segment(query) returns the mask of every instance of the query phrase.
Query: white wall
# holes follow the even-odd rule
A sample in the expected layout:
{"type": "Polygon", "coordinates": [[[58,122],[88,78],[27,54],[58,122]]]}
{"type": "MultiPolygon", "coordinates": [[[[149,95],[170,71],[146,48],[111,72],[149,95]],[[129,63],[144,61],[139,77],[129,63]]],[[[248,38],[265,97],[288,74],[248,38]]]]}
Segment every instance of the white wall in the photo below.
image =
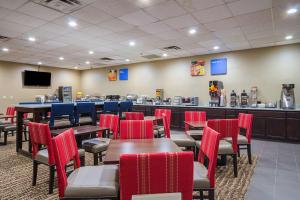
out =
{"type": "Polygon", "coordinates": [[[115,94],[126,95],[127,93],[146,94],[154,97],[156,88],[164,88],[164,97],[173,97],[177,95],[186,96],[199,96],[200,103],[207,104],[209,99],[208,90],[208,84],[209,80],[218,80],[223,81],[228,96],[232,89],[240,93],[244,88],[248,92],[252,86],[258,86],[259,92],[259,100],[266,101],[275,101],[280,99],[281,83],[296,83],[296,101],[300,104],[300,44],[293,45],[289,45],[265,48],[247,50],[232,52],[199,56],[191,58],[183,58],[145,63],[141,63],[124,66],[98,69],[86,70],[82,72],[81,79],[81,88],[85,94],[99,94],[103,95],[108,94],[115,94]],[[228,62],[227,75],[210,76],[210,58],[226,57],[228,62]],[[129,81],[108,81],[107,76],[108,70],[112,68],[118,69],[124,67],[129,68],[129,81]],[[190,71],[191,60],[204,59],[206,62],[206,76],[192,77],[190,71]]]}
{"type": "Polygon", "coordinates": [[[23,86],[22,75],[23,70],[37,70],[38,66],[31,65],[27,64],[16,63],[10,62],[4,62],[0,61],[0,112],[4,112],[7,106],[23,101],[34,101],[35,95],[53,94],[58,87],[62,85],[67,86],[73,86],[73,96],[75,96],[75,92],[81,90],[80,83],[80,72],[75,70],[64,69],[52,67],[40,67],[40,71],[44,71],[51,72],[52,76],[52,83],[51,87],[47,88],[25,87],[23,86]]]}

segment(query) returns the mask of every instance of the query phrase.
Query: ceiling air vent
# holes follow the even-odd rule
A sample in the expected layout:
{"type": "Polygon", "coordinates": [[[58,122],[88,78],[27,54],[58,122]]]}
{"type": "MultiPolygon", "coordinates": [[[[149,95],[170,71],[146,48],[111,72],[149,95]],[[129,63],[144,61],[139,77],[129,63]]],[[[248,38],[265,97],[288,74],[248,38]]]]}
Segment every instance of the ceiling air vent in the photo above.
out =
{"type": "Polygon", "coordinates": [[[82,1],[84,0],[32,0],[33,2],[46,7],[56,10],[65,14],[68,14],[73,12],[87,5],[87,4],[82,1]]]}
{"type": "Polygon", "coordinates": [[[161,58],[161,56],[153,54],[148,54],[150,55],[146,55],[140,56],[147,59],[154,59],[161,58]]]}
{"type": "Polygon", "coordinates": [[[9,40],[11,38],[9,38],[5,36],[0,35],[0,42],[5,42],[9,40]]]}
{"type": "Polygon", "coordinates": [[[164,47],[163,49],[168,51],[173,50],[180,50],[181,48],[177,46],[167,46],[169,47],[164,47]]]}
{"type": "Polygon", "coordinates": [[[109,62],[107,61],[113,61],[114,59],[107,57],[102,57],[104,58],[100,58],[100,60],[105,61],[109,62]]]}

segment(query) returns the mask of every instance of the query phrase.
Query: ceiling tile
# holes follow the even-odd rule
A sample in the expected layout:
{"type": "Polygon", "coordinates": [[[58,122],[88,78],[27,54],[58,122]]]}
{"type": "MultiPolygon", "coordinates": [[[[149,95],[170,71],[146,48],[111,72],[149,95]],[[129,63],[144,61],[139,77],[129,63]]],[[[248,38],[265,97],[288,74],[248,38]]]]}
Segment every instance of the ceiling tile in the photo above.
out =
{"type": "Polygon", "coordinates": [[[21,6],[29,0],[0,0],[0,7],[11,9],[14,10],[12,9],[16,9],[21,6]]]}
{"type": "Polygon", "coordinates": [[[196,18],[197,19],[202,23],[206,23],[215,21],[227,18],[232,17],[232,15],[228,9],[227,7],[222,5],[223,6],[219,6],[211,8],[204,10],[193,12],[193,14],[196,18]]]}
{"type": "Polygon", "coordinates": [[[57,18],[51,22],[61,26],[65,27],[71,30],[78,30],[86,28],[90,26],[91,26],[93,25],[81,19],[76,18],[72,16],[66,15],[62,17],[57,18]],[[68,24],[69,21],[76,21],[77,25],[78,24],[77,26],[73,28],[74,27],[69,27],[68,24]]]}
{"type": "Polygon", "coordinates": [[[9,37],[15,37],[21,33],[23,33],[31,30],[32,28],[33,27],[26,26],[4,20],[1,20],[0,23],[0,28],[1,26],[0,33],[0,34],[9,37]]]}
{"type": "Polygon", "coordinates": [[[168,1],[169,0],[127,0],[127,1],[132,3],[137,6],[141,8],[144,8],[152,6],[158,4],[168,1]]]}
{"type": "Polygon", "coordinates": [[[168,18],[182,15],[186,13],[187,12],[174,1],[168,1],[163,3],[157,4],[153,6],[145,8],[145,11],[150,14],[154,17],[161,19],[161,20],[166,19],[168,18]]]}
{"type": "Polygon", "coordinates": [[[23,7],[18,8],[18,12],[19,11],[28,15],[42,19],[49,21],[53,20],[64,15],[64,14],[49,8],[36,4],[32,2],[29,2],[22,6],[23,7]]]}
{"type": "Polygon", "coordinates": [[[71,14],[73,16],[76,18],[81,19],[85,21],[90,23],[95,24],[108,20],[112,19],[113,17],[101,10],[91,6],[87,6],[71,14]]]}
{"type": "Polygon", "coordinates": [[[11,13],[12,12],[8,9],[0,7],[0,19],[4,18],[5,17],[11,13]]]}
{"type": "Polygon", "coordinates": [[[198,21],[194,19],[194,17],[188,14],[189,15],[184,15],[168,19],[163,21],[163,22],[171,27],[176,28],[174,29],[179,29],[187,27],[192,27],[198,25],[199,23],[198,21]]]}
{"type": "Polygon", "coordinates": [[[84,33],[90,36],[94,36],[96,37],[106,35],[111,33],[113,31],[111,31],[107,29],[101,28],[97,26],[90,26],[86,28],[80,30],[80,32],[84,33]]]}
{"type": "Polygon", "coordinates": [[[254,12],[262,10],[271,8],[272,6],[272,0],[250,0],[252,1],[246,0],[239,0],[241,1],[237,1],[227,4],[228,8],[229,7],[233,14],[235,16],[248,13],[254,12]]]}
{"type": "Polygon", "coordinates": [[[149,24],[158,21],[157,19],[149,15],[143,11],[139,11],[128,14],[125,15],[120,17],[120,19],[130,24],[139,26],[149,24]]]}
{"type": "Polygon", "coordinates": [[[144,31],[148,33],[154,34],[162,32],[171,31],[172,29],[167,25],[162,22],[154,22],[156,23],[147,24],[149,25],[140,26],[139,28],[144,31]]]}
{"type": "Polygon", "coordinates": [[[234,18],[229,18],[221,20],[208,23],[204,24],[204,26],[208,29],[212,31],[224,30],[234,28],[238,26],[238,24],[234,18]]]}
{"type": "Polygon", "coordinates": [[[244,35],[242,31],[239,27],[230,29],[222,30],[221,30],[213,32],[213,34],[219,38],[225,38],[238,36],[242,36],[244,35]]]}
{"type": "Polygon", "coordinates": [[[112,0],[114,1],[104,3],[100,1],[96,1],[90,5],[96,7],[99,9],[106,12],[115,17],[119,17],[132,12],[138,11],[139,8],[135,5],[125,0],[112,0]]]}
{"type": "Polygon", "coordinates": [[[200,10],[209,8],[221,5],[222,5],[225,3],[221,0],[189,0],[177,0],[178,3],[187,9],[192,11],[195,10],[200,10]]]}
{"type": "Polygon", "coordinates": [[[111,31],[116,32],[126,31],[132,29],[134,26],[127,23],[117,18],[111,20],[109,20],[99,24],[97,25],[102,28],[102,27],[111,31]]]}
{"type": "Polygon", "coordinates": [[[162,32],[156,34],[157,36],[158,37],[164,40],[168,40],[179,39],[183,37],[183,34],[181,32],[174,30],[170,31],[162,32]]]}
{"type": "Polygon", "coordinates": [[[20,24],[29,26],[33,27],[37,27],[47,23],[47,21],[41,20],[41,19],[29,16],[16,11],[17,12],[12,12],[3,19],[7,19],[5,20],[13,22],[20,24]]]}
{"type": "Polygon", "coordinates": [[[246,14],[240,15],[236,17],[235,18],[239,25],[243,26],[254,25],[260,23],[258,24],[272,23],[272,18],[271,9],[265,9],[267,10],[259,11],[255,12],[246,14]]]}

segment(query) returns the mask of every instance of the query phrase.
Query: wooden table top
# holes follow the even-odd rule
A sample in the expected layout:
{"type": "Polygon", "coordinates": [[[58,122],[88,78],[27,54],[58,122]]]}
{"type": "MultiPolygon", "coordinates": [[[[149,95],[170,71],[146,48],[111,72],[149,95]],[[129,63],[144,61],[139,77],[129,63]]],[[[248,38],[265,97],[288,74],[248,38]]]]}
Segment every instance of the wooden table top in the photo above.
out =
{"type": "Polygon", "coordinates": [[[183,151],[170,139],[166,138],[156,138],[152,139],[142,139],[120,140],[111,140],[106,155],[103,160],[104,164],[118,164],[120,159],[120,155],[123,154],[128,154],[149,153],[170,152],[179,152],[183,151]]]}
{"type": "Polygon", "coordinates": [[[207,125],[207,121],[202,122],[204,121],[199,122],[189,121],[185,121],[185,125],[186,124],[194,128],[203,128],[207,125]]]}
{"type": "MultiPolygon", "coordinates": [[[[109,128],[96,126],[90,125],[86,125],[82,126],[72,127],[74,131],[75,136],[77,135],[81,135],[93,133],[104,130],[106,130],[109,128]]],[[[54,136],[58,135],[63,132],[71,128],[63,128],[65,129],[61,129],[51,130],[51,134],[54,136]]]]}

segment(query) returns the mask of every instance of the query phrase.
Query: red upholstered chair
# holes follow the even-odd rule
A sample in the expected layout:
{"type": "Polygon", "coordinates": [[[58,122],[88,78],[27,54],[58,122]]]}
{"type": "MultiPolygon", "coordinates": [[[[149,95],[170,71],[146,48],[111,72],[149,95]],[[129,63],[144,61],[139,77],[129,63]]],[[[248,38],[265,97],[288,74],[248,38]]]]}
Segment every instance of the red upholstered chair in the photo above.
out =
{"type": "Polygon", "coordinates": [[[77,199],[75,198],[86,199],[99,199],[103,198],[116,199],[118,196],[118,179],[117,174],[118,168],[114,165],[92,166],[80,167],[79,155],[73,129],[69,129],[52,139],[53,143],[54,155],[58,181],[59,197],[62,198],[77,199]],[[66,171],[66,167],[72,160],[74,164],[74,170],[67,178],[66,171]]]}
{"type": "MultiPolygon", "coordinates": [[[[54,178],[55,170],[55,164],[54,155],[51,137],[50,129],[48,124],[37,123],[33,122],[29,122],[29,131],[32,147],[33,170],[32,186],[36,185],[37,174],[39,164],[43,164],[49,166],[49,194],[53,193],[54,178]],[[43,146],[43,148],[39,147],[43,146]]],[[[79,150],[79,154],[81,159],[82,164],[84,165],[84,152],[83,150],[79,150]]]]}
{"type": "MultiPolygon", "coordinates": [[[[185,111],[185,121],[188,122],[205,122],[206,120],[206,112],[196,111],[185,111]]],[[[193,137],[193,136],[198,137],[203,134],[203,130],[190,130],[190,126],[186,124],[185,125],[185,133],[193,137]]]]}
{"type": "MultiPolygon", "coordinates": [[[[165,117],[166,115],[166,121],[167,119],[169,125],[171,122],[171,110],[169,109],[155,109],[154,114],[155,117],[162,117],[164,113],[165,117]]],[[[165,134],[164,131],[164,126],[157,125],[157,121],[154,121],[154,133],[155,137],[160,137],[164,135],[165,134]]]]}
{"type": "MultiPolygon", "coordinates": [[[[98,134],[98,138],[94,138],[82,141],[82,145],[86,152],[92,153],[94,158],[94,165],[98,165],[98,159],[101,163],[102,161],[102,157],[103,157],[102,153],[107,150],[109,144],[111,139],[107,138],[103,138],[103,132],[99,130],[98,134]]],[[[118,137],[119,120],[119,116],[118,115],[110,114],[101,114],[100,117],[99,127],[105,127],[109,129],[109,135],[112,134],[114,139],[117,139],[118,137]]]]}
{"type": "Polygon", "coordinates": [[[153,124],[152,120],[121,120],[120,123],[120,138],[123,139],[151,139],[154,137],[153,132],[153,124]]]}
{"type": "MultiPolygon", "coordinates": [[[[238,126],[238,120],[236,119],[218,119],[216,120],[208,120],[207,126],[213,129],[221,134],[221,138],[219,146],[218,154],[222,157],[226,159],[227,154],[228,155],[232,156],[233,160],[234,171],[234,175],[236,178],[238,173],[237,166],[237,152],[238,148],[237,146],[238,126]],[[225,139],[230,137],[232,141],[231,143],[225,140],[225,139]]],[[[202,141],[198,142],[197,140],[196,144],[199,149],[201,142],[202,141]]]]}
{"type": "Polygon", "coordinates": [[[220,138],[220,133],[219,133],[212,129],[208,127],[205,127],[204,130],[200,148],[198,156],[198,161],[194,162],[194,191],[199,191],[200,195],[200,199],[204,199],[203,193],[204,191],[208,191],[208,199],[213,200],[214,198],[215,176],[215,167],[216,169],[218,151],[220,138]],[[206,161],[206,157],[208,160],[208,165],[206,168],[206,161]]]}
{"type": "Polygon", "coordinates": [[[182,200],[192,200],[193,184],[193,152],[178,152],[176,153],[167,153],[145,154],[123,154],[120,158],[120,192],[121,200],[131,200],[133,195],[153,194],[170,193],[181,193],[182,197],[182,200]]]}
{"type": "MultiPolygon", "coordinates": [[[[253,115],[251,114],[239,113],[238,118],[238,122],[239,132],[237,140],[238,150],[238,155],[240,155],[240,149],[247,149],[248,159],[249,164],[252,164],[251,147],[252,129],[253,115]]],[[[232,142],[232,138],[226,138],[227,141],[232,142]]]]}
{"type": "Polygon", "coordinates": [[[144,120],[144,113],[142,112],[125,112],[125,119],[128,120],[144,120]]]}

